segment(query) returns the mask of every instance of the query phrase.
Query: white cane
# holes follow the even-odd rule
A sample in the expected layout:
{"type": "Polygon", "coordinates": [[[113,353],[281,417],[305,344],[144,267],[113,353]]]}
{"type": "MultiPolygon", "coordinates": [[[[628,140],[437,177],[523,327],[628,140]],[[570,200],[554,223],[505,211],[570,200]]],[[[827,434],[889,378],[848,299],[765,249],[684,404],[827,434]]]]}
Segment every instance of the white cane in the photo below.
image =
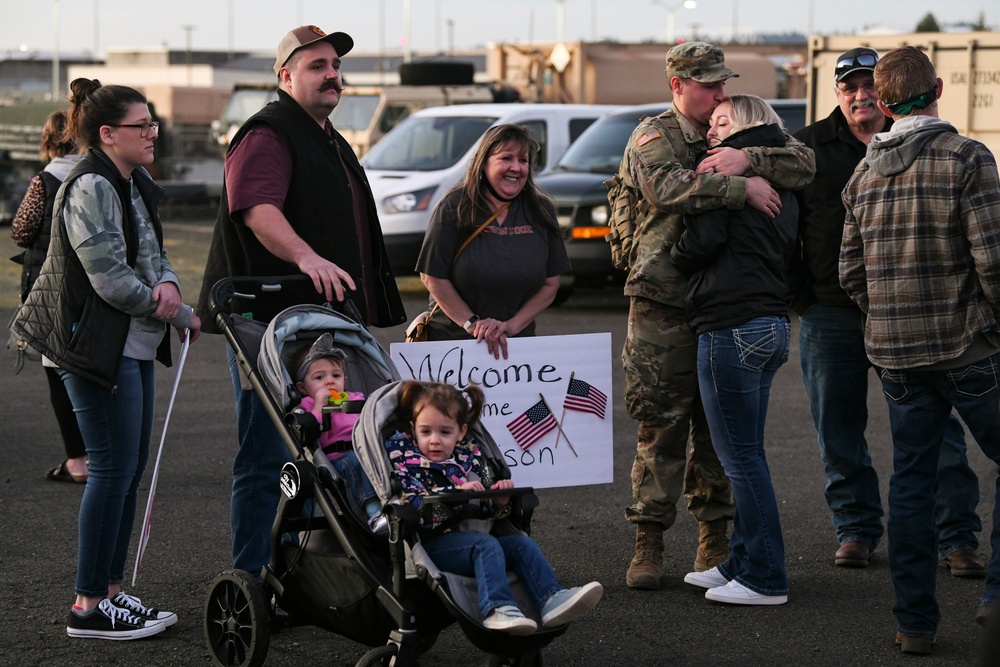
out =
{"type": "Polygon", "coordinates": [[[145,548],[149,540],[153,507],[160,465],[168,426],[190,343],[190,330],[186,329],[169,402],[163,426],[157,455],[152,476],[147,503],[137,550],[136,561],[131,582],[131,586],[135,586],[145,548]]]}

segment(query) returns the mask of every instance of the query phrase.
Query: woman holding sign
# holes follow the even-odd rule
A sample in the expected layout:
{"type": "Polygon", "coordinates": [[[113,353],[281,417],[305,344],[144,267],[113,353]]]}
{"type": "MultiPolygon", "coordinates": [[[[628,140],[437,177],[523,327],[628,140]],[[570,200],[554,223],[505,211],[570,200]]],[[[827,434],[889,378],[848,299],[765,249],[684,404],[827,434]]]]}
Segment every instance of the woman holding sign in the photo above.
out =
{"type": "Polygon", "coordinates": [[[535,317],[554,301],[561,275],[571,268],[551,202],[540,193],[534,183],[532,160],[539,146],[523,126],[506,124],[493,127],[485,133],[463,181],[441,199],[434,212],[415,268],[430,293],[431,320],[428,324],[428,340],[462,340],[471,337],[487,343],[490,354],[507,358],[507,337],[535,335],[535,317]]]}

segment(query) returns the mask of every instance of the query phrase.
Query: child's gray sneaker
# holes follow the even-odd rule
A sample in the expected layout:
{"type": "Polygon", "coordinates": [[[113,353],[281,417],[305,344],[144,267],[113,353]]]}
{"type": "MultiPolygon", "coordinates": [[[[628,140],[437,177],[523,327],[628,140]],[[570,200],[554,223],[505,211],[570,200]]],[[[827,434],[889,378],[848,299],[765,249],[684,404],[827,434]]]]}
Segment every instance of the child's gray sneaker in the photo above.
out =
{"type": "Polygon", "coordinates": [[[537,625],[533,620],[526,618],[517,607],[510,605],[505,605],[495,609],[483,622],[484,627],[514,635],[527,635],[532,634],[537,630],[537,625]]]}
{"type": "Polygon", "coordinates": [[[603,586],[598,582],[591,582],[583,586],[561,590],[552,595],[544,604],[542,610],[542,626],[551,627],[568,623],[581,617],[594,608],[600,600],[603,594],[603,586]]]}
{"type": "Polygon", "coordinates": [[[380,511],[368,518],[368,525],[369,529],[372,533],[381,537],[387,537],[389,533],[389,525],[387,517],[380,511]]]}

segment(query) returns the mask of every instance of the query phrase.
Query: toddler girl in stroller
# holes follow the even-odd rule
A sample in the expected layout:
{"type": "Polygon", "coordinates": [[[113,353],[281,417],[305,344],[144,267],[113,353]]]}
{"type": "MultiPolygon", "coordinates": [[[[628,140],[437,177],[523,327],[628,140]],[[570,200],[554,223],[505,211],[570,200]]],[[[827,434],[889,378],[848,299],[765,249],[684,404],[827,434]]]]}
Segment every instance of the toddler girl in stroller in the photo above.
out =
{"type": "Polygon", "coordinates": [[[359,417],[357,413],[337,411],[324,415],[323,407],[331,403],[339,404],[346,400],[356,401],[365,399],[362,392],[345,392],[345,377],[346,353],[333,344],[331,333],[323,333],[308,347],[302,347],[290,369],[302,398],[298,406],[302,411],[311,413],[321,425],[327,417],[330,426],[319,434],[318,443],[359,503],[368,517],[368,525],[373,533],[385,536],[388,531],[388,525],[375,491],[360,465],[351,442],[351,433],[359,417]]]}
{"type": "MultiPolygon", "coordinates": [[[[559,626],[581,617],[595,607],[604,593],[601,584],[594,581],[578,588],[564,589],[536,543],[524,533],[496,536],[477,530],[463,530],[461,508],[434,504],[429,522],[425,520],[420,532],[421,543],[429,556],[442,570],[476,578],[480,614],[485,628],[517,635],[533,634],[537,628],[536,622],[524,615],[507,583],[506,572],[508,565],[517,574],[533,604],[539,610],[543,627],[559,626]]],[[[511,479],[496,479],[489,465],[485,462],[475,439],[467,437],[470,425],[478,420],[485,400],[482,390],[473,385],[462,391],[450,385],[408,381],[402,385],[399,401],[400,418],[409,421],[409,433],[398,431],[385,442],[391,468],[403,487],[402,499],[419,510],[426,496],[457,489],[475,491],[512,489],[514,485],[511,479]]],[[[499,494],[482,501],[481,516],[487,519],[505,517],[509,512],[509,497],[499,494]]]]}

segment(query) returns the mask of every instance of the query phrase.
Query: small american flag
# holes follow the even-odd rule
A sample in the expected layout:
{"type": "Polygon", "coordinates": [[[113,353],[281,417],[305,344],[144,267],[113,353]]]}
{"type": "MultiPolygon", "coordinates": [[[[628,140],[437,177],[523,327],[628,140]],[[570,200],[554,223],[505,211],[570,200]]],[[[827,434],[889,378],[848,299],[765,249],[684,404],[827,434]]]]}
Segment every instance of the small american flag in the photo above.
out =
{"type": "Polygon", "coordinates": [[[570,379],[569,385],[564,403],[564,408],[595,414],[604,420],[607,403],[607,396],[602,392],[585,381],[574,379],[570,379]]]}
{"type": "Polygon", "coordinates": [[[546,434],[558,426],[554,416],[549,409],[544,400],[540,400],[521,415],[509,423],[507,427],[522,450],[526,450],[546,434]]]}

